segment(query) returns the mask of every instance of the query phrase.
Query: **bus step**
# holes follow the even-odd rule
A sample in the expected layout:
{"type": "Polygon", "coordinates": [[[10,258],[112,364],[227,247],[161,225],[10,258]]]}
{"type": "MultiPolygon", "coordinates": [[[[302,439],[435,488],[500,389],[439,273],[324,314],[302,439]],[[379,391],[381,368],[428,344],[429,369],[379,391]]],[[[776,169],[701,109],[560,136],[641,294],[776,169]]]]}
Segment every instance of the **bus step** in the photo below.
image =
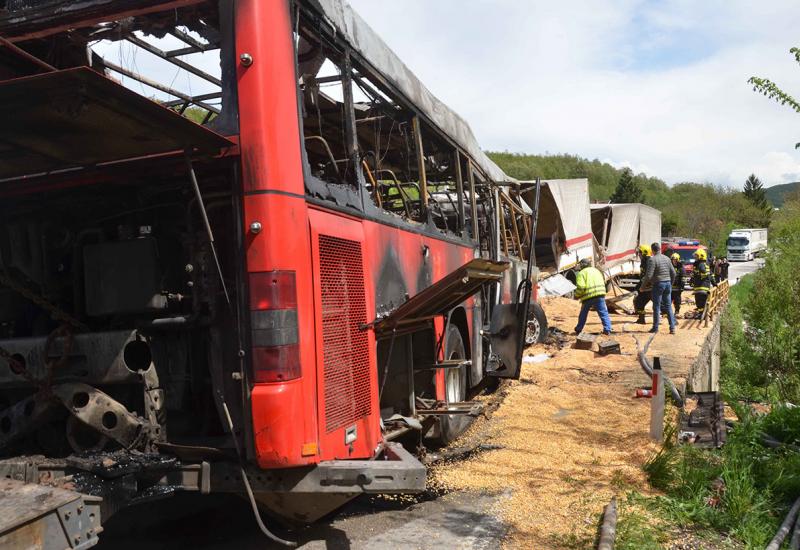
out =
{"type": "Polygon", "coordinates": [[[464,360],[459,359],[455,360],[447,360],[425,365],[415,366],[413,370],[420,371],[427,370],[448,369],[461,368],[462,366],[467,367],[471,367],[471,360],[464,360]]]}
{"type": "Polygon", "coordinates": [[[444,415],[463,414],[471,416],[480,416],[485,408],[485,404],[480,402],[468,401],[469,402],[438,403],[438,407],[426,409],[424,408],[417,408],[417,414],[422,416],[429,415],[444,415]]]}

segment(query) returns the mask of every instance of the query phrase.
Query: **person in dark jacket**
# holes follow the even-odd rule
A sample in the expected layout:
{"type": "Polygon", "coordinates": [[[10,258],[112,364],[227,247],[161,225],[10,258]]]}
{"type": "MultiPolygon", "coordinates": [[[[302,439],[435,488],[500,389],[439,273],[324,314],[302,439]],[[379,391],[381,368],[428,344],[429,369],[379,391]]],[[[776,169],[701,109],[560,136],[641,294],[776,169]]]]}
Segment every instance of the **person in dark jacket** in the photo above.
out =
{"type": "Polygon", "coordinates": [[[653,315],[653,324],[650,333],[658,333],[662,308],[666,310],[669,322],[670,334],[675,334],[676,322],[671,303],[671,289],[676,276],[676,272],[671,260],[660,253],[660,243],[653,243],[651,247],[652,256],[649,260],[647,270],[642,282],[642,288],[652,287],[653,315]]]}
{"type": "Polygon", "coordinates": [[[651,255],[651,250],[649,246],[645,245],[640,245],[638,249],[638,254],[640,258],[640,273],[639,282],[636,288],[637,293],[633,301],[636,314],[638,315],[637,324],[646,324],[645,313],[645,308],[647,304],[651,299],[651,295],[650,288],[646,288],[641,285],[646,272],[649,259],[651,255]]]}
{"type": "Polygon", "coordinates": [[[674,310],[676,316],[679,314],[681,307],[683,289],[684,289],[686,273],[679,254],[675,253],[671,255],[671,260],[676,272],[676,276],[673,282],[671,297],[674,310]]]}
{"type": "Polygon", "coordinates": [[[696,260],[693,270],[691,280],[696,305],[695,318],[701,318],[703,314],[711,287],[715,285],[714,275],[707,262],[707,254],[704,249],[700,248],[695,251],[694,256],[696,260]]]}

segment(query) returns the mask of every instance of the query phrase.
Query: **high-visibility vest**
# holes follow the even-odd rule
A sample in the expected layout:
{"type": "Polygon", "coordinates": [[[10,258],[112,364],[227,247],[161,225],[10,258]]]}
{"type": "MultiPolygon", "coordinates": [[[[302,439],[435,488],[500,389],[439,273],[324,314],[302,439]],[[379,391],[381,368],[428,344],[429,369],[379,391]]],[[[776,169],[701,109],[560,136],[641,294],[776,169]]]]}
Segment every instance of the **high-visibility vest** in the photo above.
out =
{"type": "Polygon", "coordinates": [[[594,267],[586,267],[577,274],[575,297],[583,301],[606,295],[606,287],[604,277],[600,271],[594,267]]]}

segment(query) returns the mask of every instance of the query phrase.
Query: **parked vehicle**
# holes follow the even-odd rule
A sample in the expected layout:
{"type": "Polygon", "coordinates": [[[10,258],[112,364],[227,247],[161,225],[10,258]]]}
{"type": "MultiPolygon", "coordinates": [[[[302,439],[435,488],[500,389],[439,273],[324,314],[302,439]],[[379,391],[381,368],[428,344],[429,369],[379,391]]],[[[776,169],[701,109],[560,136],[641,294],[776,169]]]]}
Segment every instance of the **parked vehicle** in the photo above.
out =
{"type": "MultiPolygon", "coordinates": [[[[45,548],[94,545],[103,520],[126,505],[183,491],[239,493],[291,521],[312,522],[361,493],[405,493],[425,490],[425,468],[395,440],[410,432],[446,443],[463,431],[478,405],[470,400],[495,378],[517,378],[536,276],[533,262],[538,202],[521,200],[522,187],[485,156],[465,121],[437,100],[345,1],[337,0],[55,1],[8,1],[0,14],[0,35],[15,45],[0,45],[0,108],[4,122],[0,176],[0,356],[9,365],[0,372],[0,473],[0,500],[27,511],[12,482],[43,483],[30,507],[56,527],[45,548]],[[160,83],[91,49],[102,40],[146,51],[173,68],[160,83]],[[210,91],[196,94],[173,88],[174,64],[201,79],[210,91]],[[73,534],[59,517],[72,505],[90,508],[92,521],[73,534]],[[221,73],[212,76],[184,56],[218,51],[221,73]],[[181,42],[167,52],[159,39],[181,42]],[[170,96],[155,103],[152,93],[170,96]]],[[[36,536],[46,528],[10,534],[36,536]]]]}
{"type": "Polygon", "coordinates": [[[738,229],[731,232],[727,240],[727,257],[729,261],[751,261],[763,253],[767,248],[768,234],[768,229],[764,228],[758,229],[738,229]]]}
{"type": "Polygon", "coordinates": [[[706,246],[701,244],[700,240],[683,238],[676,238],[662,241],[662,246],[665,251],[669,249],[673,253],[677,253],[680,257],[685,269],[687,276],[687,282],[693,269],[695,261],[694,254],[699,248],[703,248],[707,250],[706,246]]]}

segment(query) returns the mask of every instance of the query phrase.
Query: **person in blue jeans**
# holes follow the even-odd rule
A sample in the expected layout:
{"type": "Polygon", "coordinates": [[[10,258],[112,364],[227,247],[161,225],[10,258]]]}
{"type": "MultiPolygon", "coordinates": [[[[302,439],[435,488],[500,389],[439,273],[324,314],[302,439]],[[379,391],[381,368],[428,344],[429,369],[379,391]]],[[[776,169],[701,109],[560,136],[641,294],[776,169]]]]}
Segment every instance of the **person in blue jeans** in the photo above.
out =
{"type": "Polygon", "coordinates": [[[601,320],[603,328],[603,334],[611,334],[612,330],[611,322],[605,301],[606,291],[605,280],[603,274],[591,265],[591,259],[582,259],[579,265],[581,269],[576,278],[576,284],[575,297],[581,301],[581,309],[575,330],[575,334],[580,334],[584,328],[590,309],[596,310],[601,320]]]}
{"type": "Polygon", "coordinates": [[[669,320],[670,334],[675,334],[676,322],[671,302],[672,285],[677,273],[670,259],[660,253],[660,243],[652,243],[652,256],[648,264],[642,286],[652,284],[653,326],[649,332],[654,333],[658,332],[661,315],[662,311],[666,312],[669,320]]]}

